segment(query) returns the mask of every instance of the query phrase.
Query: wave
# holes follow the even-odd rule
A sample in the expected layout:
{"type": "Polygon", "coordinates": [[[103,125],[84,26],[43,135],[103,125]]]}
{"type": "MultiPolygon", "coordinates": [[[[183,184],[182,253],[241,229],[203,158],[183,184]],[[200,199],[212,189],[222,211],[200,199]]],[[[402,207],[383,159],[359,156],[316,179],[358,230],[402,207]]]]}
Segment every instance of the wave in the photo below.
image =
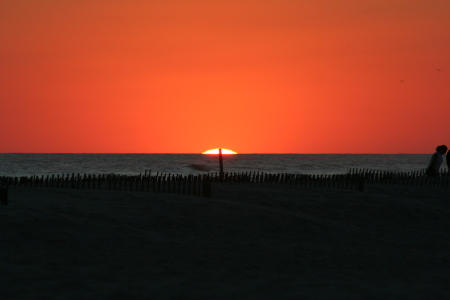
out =
{"type": "MultiPolygon", "coordinates": [[[[193,173],[218,172],[219,166],[217,157],[198,154],[14,154],[0,153],[0,176],[21,176],[78,173],[82,174],[105,174],[112,173],[126,175],[137,175],[151,170],[153,175],[157,173],[167,173],[188,175],[193,173]]],[[[287,155],[283,154],[241,154],[237,155],[224,156],[224,172],[245,172],[249,171],[277,173],[316,174],[339,174],[346,173],[349,168],[371,169],[375,170],[408,172],[423,169],[428,165],[431,155],[427,154],[326,154],[322,155],[304,154],[287,155]]],[[[442,169],[447,170],[447,166],[443,164],[442,169]]]]}
{"type": "Polygon", "coordinates": [[[207,172],[211,171],[211,168],[209,166],[202,164],[192,164],[188,165],[188,167],[194,170],[199,171],[207,172]]]}

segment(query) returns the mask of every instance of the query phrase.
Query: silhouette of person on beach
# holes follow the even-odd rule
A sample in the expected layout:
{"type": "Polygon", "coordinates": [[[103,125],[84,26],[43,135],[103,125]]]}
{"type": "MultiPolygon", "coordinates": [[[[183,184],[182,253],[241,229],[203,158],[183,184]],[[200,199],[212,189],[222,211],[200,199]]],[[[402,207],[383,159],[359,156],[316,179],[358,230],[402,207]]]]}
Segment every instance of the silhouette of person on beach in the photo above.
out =
{"type": "MultiPolygon", "coordinates": [[[[426,170],[427,175],[432,177],[439,176],[439,170],[441,165],[443,161],[443,156],[447,151],[447,146],[443,145],[436,147],[436,152],[434,153],[426,170]]],[[[449,157],[448,154],[447,157],[449,157]]]]}
{"type": "Polygon", "coordinates": [[[449,173],[450,171],[450,150],[448,153],[447,151],[446,159],[448,170],[449,173]]]}

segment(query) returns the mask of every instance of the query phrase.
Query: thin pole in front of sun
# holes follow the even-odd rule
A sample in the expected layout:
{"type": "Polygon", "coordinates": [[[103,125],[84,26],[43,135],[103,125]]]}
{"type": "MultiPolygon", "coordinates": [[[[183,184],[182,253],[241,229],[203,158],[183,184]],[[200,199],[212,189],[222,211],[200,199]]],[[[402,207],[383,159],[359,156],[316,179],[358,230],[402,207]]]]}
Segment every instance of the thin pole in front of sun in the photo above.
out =
{"type": "Polygon", "coordinates": [[[224,175],[223,168],[223,163],[222,150],[223,149],[219,148],[219,158],[220,172],[219,177],[220,175],[219,179],[220,177],[220,182],[224,181],[223,180],[224,175]]]}

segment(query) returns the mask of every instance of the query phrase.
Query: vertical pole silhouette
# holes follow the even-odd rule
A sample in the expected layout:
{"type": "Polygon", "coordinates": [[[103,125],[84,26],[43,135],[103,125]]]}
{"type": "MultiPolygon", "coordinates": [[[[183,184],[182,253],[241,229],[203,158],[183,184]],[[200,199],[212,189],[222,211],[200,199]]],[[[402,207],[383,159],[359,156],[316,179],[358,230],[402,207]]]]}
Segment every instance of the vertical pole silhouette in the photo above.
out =
{"type": "Polygon", "coordinates": [[[223,163],[222,150],[220,147],[219,152],[219,157],[220,173],[220,182],[224,181],[223,180],[224,175],[223,168],[223,163]]]}
{"type": "Polygon", "coordinates": [[[8,205],[8,186],[6,186],[6,187],[0,190],[0,195],[1,201],[0,199],[1,205],[8,205]]]}

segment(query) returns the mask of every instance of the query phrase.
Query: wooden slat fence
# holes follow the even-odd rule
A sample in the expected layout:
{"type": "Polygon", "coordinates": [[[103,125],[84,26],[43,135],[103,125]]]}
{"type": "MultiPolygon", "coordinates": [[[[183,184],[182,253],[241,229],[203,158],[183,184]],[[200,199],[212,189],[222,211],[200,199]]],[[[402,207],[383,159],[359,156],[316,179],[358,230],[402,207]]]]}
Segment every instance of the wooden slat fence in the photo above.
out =
{"type": "Polygon", "coordinates": [[[143,174],[135,175],[105,174],[80,174],[70,173],[58,175],[10,177],[0,177],[0,195],[6,195],[1,197],[7,202],[7,186],[13,186],[60,188],[91,189],[150,192],[161,193],[172,193],[207,197],[211,197],[211,183],[215,182],[236,183],[272,184],[279,185],[310,186],[363,191],[366,183],[400,184],[420,186],[449,186],[449,173],[443,172],[437,177],[430,177],[425,174],[425,170],[406,172],[393,172],[365,169],[349,169],[346,174],[327,174],[323,175],[255,172],[248,172],[238,173],[234,172],[224,173],[222,177],[219,173],[210,173],[198,175],[186,175],[157,173],[153,175],[147,171],[143,174]]]}
{"type": "Polygon", "coordinates": [[[54,188],[93,189],[128,191],[175,193],[198,196],[210,197],[210,184],[205,175],[192,175],[158,174],[154,176],[142,174],[136,176],[112,174],[84,174],[84,175],[72,173],[67,174],[40,176],[5,177],[0,177],[0,186],[3,190],[9,186],[39,187],[54,188]]]}
{"type": "Polygon", "coordinates": [[[166,174],[160,173],[152,176],[150,171],[143,174],[135,175],[103,174],[80,174],[70,173],[59,175],[8,177],[0,177],[0,187],[14,186],[58,188],[93,189],[100,189],[126,191],[159,192],[168,193],[174,193],[209,197],[211,193],[211,183],[215,182],[234,183],[251,183],[308,186],[319,186],[332,188],[360,190],[363,183],[360,176],[356,174],[321,175],[276,173],[253,172],[235,173],[237,172],[224,173],[222,177],[219,173],[212,173],[197,175],[166,174]]]}
{"type": "Polygon", "coordinates": [[[439,176],[431,177],[426,175],[425,169],[406,172],[398,172],[384,171],[368,169],[349,169],[347,174],[354,175],[364,178],[364,183],[374,183],[397,184],[419,186],[448,187],[450,179],[450,173],[445,170],[441,170],[439,176]]]}

